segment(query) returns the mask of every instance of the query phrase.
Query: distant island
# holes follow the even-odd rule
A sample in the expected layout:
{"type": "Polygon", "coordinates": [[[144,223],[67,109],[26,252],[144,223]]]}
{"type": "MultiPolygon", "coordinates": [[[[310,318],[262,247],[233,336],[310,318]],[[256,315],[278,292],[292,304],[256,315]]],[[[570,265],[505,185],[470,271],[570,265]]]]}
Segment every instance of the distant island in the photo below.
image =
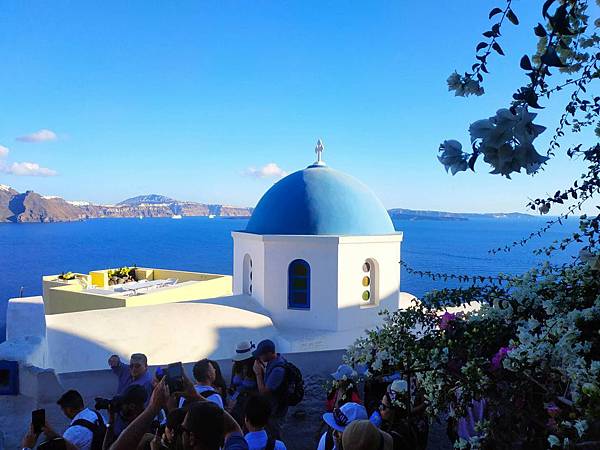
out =
{"type": "Polygon", "coordinates": [[[68,201],[59,197],[51,196],[43,196],[32,191],[21,193],[5,185],[0,185],[0,222],[25,223],[37,223],[63,222],[103,218],[133,218],[186,216],[243,217],[248,217],[252,214],[253,208],[238,207],[216,204],[207,204],[185,201],[180,201],[167,197],[153,194],[139,196],[125,200],[115,205],[101,205],[78,201],[68,201]]]}
{"type": "MultiPolygon", "coordinates": [[[[188,201],[181,201],[157,194],[143,195],[127,199],[115,205],[102,205],[81,201],[70,201],[54,196],[44,196],[32,191],[21,193],[8,186],[0,185],[0,223],[40,223],[63,222],[105,218],[134,218],[183,217],[250,217],[254,208],[201,203],[188,201]]],[[[507,218],[530,219],[536,216],[518,213],[455,213],[436,211],[424,211],[396,208],[388,210],[391,219],[406,220],[442,220],[446,221],[467,220],[475,218],[507,218]]]]}

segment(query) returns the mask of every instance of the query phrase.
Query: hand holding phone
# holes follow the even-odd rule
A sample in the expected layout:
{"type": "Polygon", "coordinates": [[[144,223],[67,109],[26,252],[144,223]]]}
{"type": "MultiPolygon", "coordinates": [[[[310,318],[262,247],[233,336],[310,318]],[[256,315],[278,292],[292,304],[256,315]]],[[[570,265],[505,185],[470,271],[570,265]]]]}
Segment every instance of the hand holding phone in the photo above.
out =
{"type": "Polygon", "coordinates": [[[34,433],[38,434],[41,433],[46,421],[45,414],[45,409],[40,409],[32,411],[32,424],[34,433]]]}
{"type": "Polygon", "coordinates": [[[183,391],[183,375],[184,377],[183,367],[181,362],[177,362],[168,365],[166,374],[167,378],[167,384],[170,393],[180,392],[183,391]]]}

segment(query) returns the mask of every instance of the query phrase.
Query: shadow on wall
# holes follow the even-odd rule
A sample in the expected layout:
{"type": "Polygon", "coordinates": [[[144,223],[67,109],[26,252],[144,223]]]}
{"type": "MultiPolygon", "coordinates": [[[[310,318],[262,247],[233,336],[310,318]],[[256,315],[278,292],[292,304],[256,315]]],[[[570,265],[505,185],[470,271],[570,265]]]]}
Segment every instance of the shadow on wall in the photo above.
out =
{"type": "MultiPolygon", "coordinates": [[[[116,394],[117,380],[110,369],[55,374],[53,370],[24,366],[21,371],[22,394],[17,396],[0,396],[0,429],[4,434],[6,448],[18,448],[21,439],[29,425],[32,410],[44,408],[50,425],[57,431],[62,432],[68,425],[68,421],[56,404],[56,400],[67,390],[75,389],[81,393],[87,407],[94,407],[94,397],[112,398],[116,394]]],[[[286,358],[298,366],[305,375],[315,375],[326,377],[333,372],[341,361],[344,350],[307,353],[285,354],[286,358]]],[[[194,353],[194,342],[191,338],[187,351],[195,357],[184,361],[184,369],[189,378],[193,381],[192,370],[195,361],[207,357],[214,360],[215,351],[209,354],[194,353]]],[[[101,355],[108,368],[108,359],[115,351],[96,342],[83,342],[79,336],[81,347],[93,350],[95,355],[101,355]]],[[[217,359],[228,385],[231,375],[232,361],[230,357],[217,359]]],[[[167,363],[180,361],[175,357],[157,365],[149,352],[150,371],[154,372],[158,366],[164,367],[167,363]]],[[[236,334],[247,335],[251,338],[261,332],[254,329],[235,329],[236,334]]],[[[127,354],[119,355],[127,363],[130,353],[145,351],[139,348],[130,348],[127,354]]],[[[219,332],[228,336],[233,330],[225,328],[219,332]]],[[[74,347],[69,353],[74,356],[82,352],[74,347]]],[[[182,349],[173,349],[173,354],[178,353],[182,349]]],[[[221,340],[217,339],[217,349],[221,340]]]]}

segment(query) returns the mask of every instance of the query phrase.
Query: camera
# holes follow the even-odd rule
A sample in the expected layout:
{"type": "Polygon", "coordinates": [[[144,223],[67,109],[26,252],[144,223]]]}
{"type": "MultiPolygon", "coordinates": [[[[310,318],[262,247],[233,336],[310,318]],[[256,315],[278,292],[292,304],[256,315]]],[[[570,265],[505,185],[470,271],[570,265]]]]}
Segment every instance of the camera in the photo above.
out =
{"type": "Polygon", "coordinates": [[[108,410],[109,412],[118,413],[120,412],[124,403],[122,396],[116,396],[111,399],[107,399],[99,397],[95,398],[95,410],[108,410]]]}

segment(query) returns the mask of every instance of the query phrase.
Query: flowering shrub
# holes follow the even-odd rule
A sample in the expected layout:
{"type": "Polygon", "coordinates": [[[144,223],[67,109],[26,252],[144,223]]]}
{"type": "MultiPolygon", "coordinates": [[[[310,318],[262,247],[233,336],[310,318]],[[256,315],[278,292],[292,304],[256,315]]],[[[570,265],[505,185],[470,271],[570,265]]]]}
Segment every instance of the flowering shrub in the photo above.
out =
{"type": "Polygon", "coordinates": [[[463,416],[474,400],[486,399],[487,420],[480,423],[478,436],[474,436],[470,442],[458,441],[457,446],[488,449],[509,448],[538,449],[554,447],[569,448],[592,440],[600,447],[600,273],[585,263],[557,268],[546,264],[518,277],[491,291],[483,286],[479,298],[471,293],[472,299],[481,305],[478,309],[460,314],[440,313],[440,305],[449,306],[448,297],[439,292],[433,292],[407,309],[385,314],[384,324],[360,339],[347,351],[348,363],[368,365],[369,374],[385,374],[397,371],[414,376],[427,401],[427,411],[431,418],[449,411],[457,417],[463,416]]]}

